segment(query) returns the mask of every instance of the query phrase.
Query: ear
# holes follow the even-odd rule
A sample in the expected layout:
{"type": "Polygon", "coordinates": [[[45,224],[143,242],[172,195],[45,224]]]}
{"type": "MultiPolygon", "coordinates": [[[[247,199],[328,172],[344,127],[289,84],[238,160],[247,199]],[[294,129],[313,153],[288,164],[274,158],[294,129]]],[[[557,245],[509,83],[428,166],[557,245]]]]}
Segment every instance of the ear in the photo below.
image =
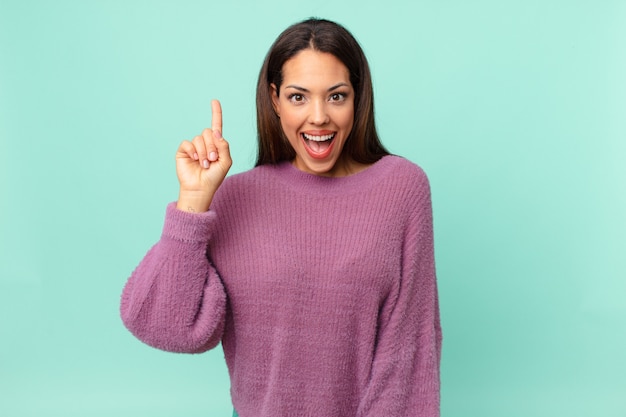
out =
{"type": "Polygon", "coordinates": [[[275,84],[271,82],[270,87],[271,90],[270,93],[272,100],[272,104],[275,112],[280,119],[280,104],[278,94],[278,90],[275,84]]]}

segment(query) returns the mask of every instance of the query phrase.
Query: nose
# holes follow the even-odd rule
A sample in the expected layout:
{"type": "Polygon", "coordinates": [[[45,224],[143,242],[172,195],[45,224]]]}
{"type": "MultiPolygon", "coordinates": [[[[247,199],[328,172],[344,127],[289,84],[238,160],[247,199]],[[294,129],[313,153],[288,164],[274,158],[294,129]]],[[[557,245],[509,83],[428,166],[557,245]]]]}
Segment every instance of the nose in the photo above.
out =
{"type": "Polygon", "coordinates": [[[323,125],[329,123],[329,118],[327,110],[325,101],[321,100],[315,100],[312,104],[310,113],[309,118],[309,123],[316,125],[323,125]]]}

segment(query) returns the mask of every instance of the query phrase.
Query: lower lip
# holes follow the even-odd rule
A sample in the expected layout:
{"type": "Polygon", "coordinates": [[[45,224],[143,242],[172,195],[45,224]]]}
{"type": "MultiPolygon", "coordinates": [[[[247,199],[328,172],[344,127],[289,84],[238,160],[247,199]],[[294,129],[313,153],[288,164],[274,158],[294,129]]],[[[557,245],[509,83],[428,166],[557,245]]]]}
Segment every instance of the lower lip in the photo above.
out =
{"type": "Polygon", "coordinates": [[[312,150],[307,146],[306,141],[302,135],[301,134],[301,139],[307,152],[312,158],[317,159],[323,159],[329,156],[332,151],[336,138],[333,138],[328,148],[324,151],[320,153],[317,153],[312,150]]]}

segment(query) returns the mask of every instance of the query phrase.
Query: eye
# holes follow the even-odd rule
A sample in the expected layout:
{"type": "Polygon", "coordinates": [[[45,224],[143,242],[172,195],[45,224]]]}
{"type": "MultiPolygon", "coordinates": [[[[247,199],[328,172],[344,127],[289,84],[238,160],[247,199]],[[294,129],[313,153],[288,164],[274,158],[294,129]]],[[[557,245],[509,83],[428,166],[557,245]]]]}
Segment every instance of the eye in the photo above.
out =
{"type": "Polygon", "coordinates": [[[330,97],[330,101],[333,102],[340,102],[345,100],[346,96],[346,94],[345,93],[337,92],[338,93],[333,93],[330,97]]]}
{"type": "Polygon", "coordinates": [[[295,93],[293,93],[288,96],[288,100],[294,103],[299,103],[304,101],[304,96],[301,94],[295,93]]]}

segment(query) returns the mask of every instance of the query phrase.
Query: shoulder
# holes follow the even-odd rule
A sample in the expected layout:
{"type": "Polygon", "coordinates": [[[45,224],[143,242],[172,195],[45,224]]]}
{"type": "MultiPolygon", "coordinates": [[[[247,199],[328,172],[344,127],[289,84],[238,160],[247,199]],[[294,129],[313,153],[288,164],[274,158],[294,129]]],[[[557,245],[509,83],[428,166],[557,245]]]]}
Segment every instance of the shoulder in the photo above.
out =
{"type": "Polygon", "coordinates": [[[263,192],[267,190],[267,185],[273,181],[272,177],[273,175],[271,166],[259,166],[243,172],[232,174],[226,177],[216,193],[213,202],[216,207],[233,204],[240,204],[243,202],[250,203],[256,198],[262,196],[263,192]]]}
{"type": "Polygon", "coordinates": [[[403,157],[395,155],[390,155],[378,162],[385,164],[382,179],[388,185],[393,185],[405,188],[408,190],[420,190],[429,192],[430,188],[429,180],[425,171],[417,164],[403,157]]]}
{"type": "Polygon", "coordinates": [[[417,179],[424,181],[428,181],[427,175],[421,166],[403,157],[394,155],[387,156],[391,161],[394,171],[395,172],[403,177],[416,180],[417,179]]]}
{"type": "Polygon", "coordinates": [[[382,161],[387,165],[384,176],[381,180],[381,186],[384,193],[390,204],[394,206],[404,214],[399,216],[410,223],[421,224],[424,222],[431,222],[432,210],[431,192],[429,179],[426,173],[422,167],[415,163],[403,157],[397,156],[388,156],[382,161]]]}
{"type": "Polygon", "coordinates": [[[266,181],[271,174],[267,166],[258,166],[246,171],[233,174],[226,177],[222,185],[220,186],[219,191],[230,191],[239,192],[244,189],[253,187],[259,183],[266,181]]]}
{"type": "Polygon", "coordinates": [[[246,183],[258,181],[259,178],[264,177],[268,175],[268,166],[264,165],[261,165],[248,170],[230,175],[225,179],[224,183],[230,186],[244,185],[246,183]]]}

